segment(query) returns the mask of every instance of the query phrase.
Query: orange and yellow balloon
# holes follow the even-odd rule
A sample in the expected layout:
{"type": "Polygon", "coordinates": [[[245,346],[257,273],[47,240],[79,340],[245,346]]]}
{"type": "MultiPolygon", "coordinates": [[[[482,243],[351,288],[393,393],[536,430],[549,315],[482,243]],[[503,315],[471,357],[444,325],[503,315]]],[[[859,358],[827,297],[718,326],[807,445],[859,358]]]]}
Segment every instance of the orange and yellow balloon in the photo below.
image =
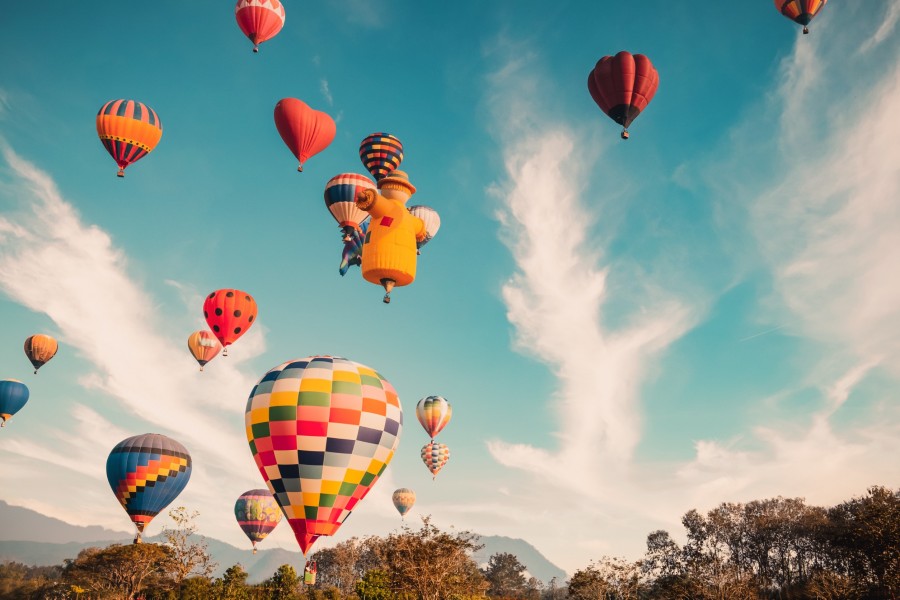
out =
{"type": "Polygon", "coordinates": [[[96,118],[96,127],[99,138],[108,152],[119,166],[118,177],[124,177],[124,169],[142,158],[153,150],[159,142],[163,131],[161,121],[155,111],[142,103],[132,100],[121,99],[108,102],[101,107],[96,118]]]}
{"type": "Polygon", "coordinates": [[[221,352],[222,346],[214,334],[206,330],[198,330],[190,335],[187,342],[188,347],[191,353],[200,366],[200,371],[203,371],[204,366],[221,352]]]}
{"type": "Polygon", "coordinates": [[[55,356],[58,350],[58,341],[49,335],[39,334],[35,334],[26,339],[24,345],[24,351],[34,368],[34,373],[37,374],[39,368],[45,364],[55,356]]]}

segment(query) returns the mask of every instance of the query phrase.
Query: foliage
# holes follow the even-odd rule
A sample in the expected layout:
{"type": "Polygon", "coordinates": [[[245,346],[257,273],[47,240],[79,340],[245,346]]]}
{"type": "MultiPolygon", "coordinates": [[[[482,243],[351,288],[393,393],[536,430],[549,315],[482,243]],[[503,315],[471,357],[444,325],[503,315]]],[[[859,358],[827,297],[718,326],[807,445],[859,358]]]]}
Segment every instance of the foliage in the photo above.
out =
{"type": "Polygon", "coordinates": [[[219,598],[227,600],[241,600],[249,598],[249,589],[246,583],[248,574],[239,563],[230,567],[226,570],[221,578],[216,581],[216,590],[219,598]]]}
{"type": "Polygon", "coordinates": [[[67,560],[64,569],[64,583],[77,586],[104,598],[128,600],[151,586],[155,589],[165,589],[175,584],[170,575],[172,564],[172,552],[167,546],[146,544],[113,545],[104,549],[90,548],[81,551],[76,558],[67,560]]]}
{"type": "Polygon", "coordinates": [[[487,566],[482,572],[489,585],[487,592],[489,596],[496,598],[518,598],[523,596],[525,591],[527,582],[524,573],[526,568],[519,561],[515,555],[508,553],[497,553],[490,556],[487,566]]]}
{"type": "Polygon", "coordinates": [[[385,571],[378,569],[374,569],[367,572],[356,584],[355,591],[360,600],[389,600],[393,597],[391,592],[390,579],[389,575],[385,571]]]}
{"type": "Polygon", "coordinates": [[[199,541],[194,541],[194,535],[197,530],[195,520],[199,514],[195,511],[189,513],[185,507],[178,507],[170,510],[168,514],[176,526],[164,529],[162,534],[172,553],[172,561],[171,574],[178,586],[187,578],[192,575],[209,579],[216,567],[216,563],[212,561],[205,539],[201,537],[199,541]]]}
{"type": "Polygon", "coordinates": [[[7,561],[0,564],[0,600],[9,600],[32,597],[46,589],[54,586],[61,579],[62,569],[57,566],[27,566],[21,563],[7,561]]]}
{"type": "Polygon", "coordinates": [[[281,600],[300,599],[300,587],[301,579],[297,574],[296,570],[290,565],[281,565],[273,576],[264,583],[265,588],[273,597],[281,600]]]}

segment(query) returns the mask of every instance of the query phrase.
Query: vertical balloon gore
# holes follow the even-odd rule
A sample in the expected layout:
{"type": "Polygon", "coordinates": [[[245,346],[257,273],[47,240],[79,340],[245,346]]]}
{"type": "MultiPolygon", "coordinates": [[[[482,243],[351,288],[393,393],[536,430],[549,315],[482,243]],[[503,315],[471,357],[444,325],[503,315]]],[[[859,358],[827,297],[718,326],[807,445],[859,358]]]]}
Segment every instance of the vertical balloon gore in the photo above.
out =
{"type": "Polygon", "coordinates": [[[22,409],[29,399],[29,390],[27,386],[20,381],[13,379],[8,379],[4,380],[0,380],[0,427],[4,427],[9,419],[20,410],[22,409]]]}
{"type": "Polygon", "coordinates": [[[280,32],[285,22],[285,10],[283,4],[278,0],[238,0],[235,7],[235,17],[238,25],[247,38],[254,44],[253,52],[258,53],[260,44],[271,39],[280,32]]]}
{"type": "Polygon", "coordinates": [[[39,368],[45,364],[55,356],[58,350],[58,343],[52,336],[41,334],[37,334],[29,337],[25,340],[24,347],[24,351],[34,368],[34,374],[37,374],[39,368]]]}
{"type": "Polygon", "coordinates": [[[438,396],[429,396],[421,399],[417,404],[416,410],[417,419],[428,434],[432,441],[445,426],[450,422],[452,415],[452,406],[445,398],[438,396]]]}

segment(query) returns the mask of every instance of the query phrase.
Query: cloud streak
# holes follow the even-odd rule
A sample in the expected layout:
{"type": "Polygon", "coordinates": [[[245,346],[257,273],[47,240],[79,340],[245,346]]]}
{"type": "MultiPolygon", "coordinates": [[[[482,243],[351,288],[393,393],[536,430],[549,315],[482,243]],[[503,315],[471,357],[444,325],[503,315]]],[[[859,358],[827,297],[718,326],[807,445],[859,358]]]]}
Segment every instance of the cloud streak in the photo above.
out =
{"type": "MultiPolygon", "coordinates": [[[[198,374],[183,346],[189,332],[175,341],[167,336],[150,294],[130,278],[128,260],[101,228],[83,223],[74,206],[65,200],[48,175],[6,147],[2,154],[9,168],[0,190],[14,208],[0,217],[0,288],[12,300],[52,319],[60,332],[61,342],[74,350],[92,366],[79,380],[84,389],[115,400],[121,417],[142,423],[137,429],[121,430],[96,412],[78,404],[61,405],[61,411],[72,413],[72,431],[44,425],[39,444],[19,440],[4,445],[4,451],[20,461],[39,459],[53,464],[60,473],[91,477],[91,489],[105,489],[105,463],[109,450],[124,437],[154,431],[170,435],[188,447],[194,460],[193,480],[179,500],[194,504],[211,523],[231,517],[229,507],[220,502],[224,487],[234,487],[235,496],[260,483],[242,431],[244,400],[257,379],[240,372],[240,360],[261,352],[264,346],[260,324],[241,339],[241,349],[215,363],[214,373],[198,374]],[[229,486],[215,485],[213,481],[230,481],[229,486]]],[[[94,521],[122,529],[122,515],[107,510],[94,521]]],[[[7,498],[24,505],[29,499],[7,498]]],[[[197,298],[199,294],[182,290],[183,294],[197,298]]],[[[49,502],[48,498],[34,498],[30,501],[49,502]]]]}

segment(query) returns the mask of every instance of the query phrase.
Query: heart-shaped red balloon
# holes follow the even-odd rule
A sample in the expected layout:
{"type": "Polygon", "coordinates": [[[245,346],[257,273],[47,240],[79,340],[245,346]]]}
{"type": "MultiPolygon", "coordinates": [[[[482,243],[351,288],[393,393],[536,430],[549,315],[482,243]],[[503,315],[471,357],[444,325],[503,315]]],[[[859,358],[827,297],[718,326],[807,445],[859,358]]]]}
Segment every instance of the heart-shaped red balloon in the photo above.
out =
{"type": "Polygon", "coordinates": [[[302,171],[303,163],[311,157],[327,148],[334,139],[336,132],[336,126],[334,121],[328,114],[313,109],[300,100],[293,98],[284,98],[277,103],[274,112],[275,124],[284,142],[299,161],[298,171],[302,171]]]}

